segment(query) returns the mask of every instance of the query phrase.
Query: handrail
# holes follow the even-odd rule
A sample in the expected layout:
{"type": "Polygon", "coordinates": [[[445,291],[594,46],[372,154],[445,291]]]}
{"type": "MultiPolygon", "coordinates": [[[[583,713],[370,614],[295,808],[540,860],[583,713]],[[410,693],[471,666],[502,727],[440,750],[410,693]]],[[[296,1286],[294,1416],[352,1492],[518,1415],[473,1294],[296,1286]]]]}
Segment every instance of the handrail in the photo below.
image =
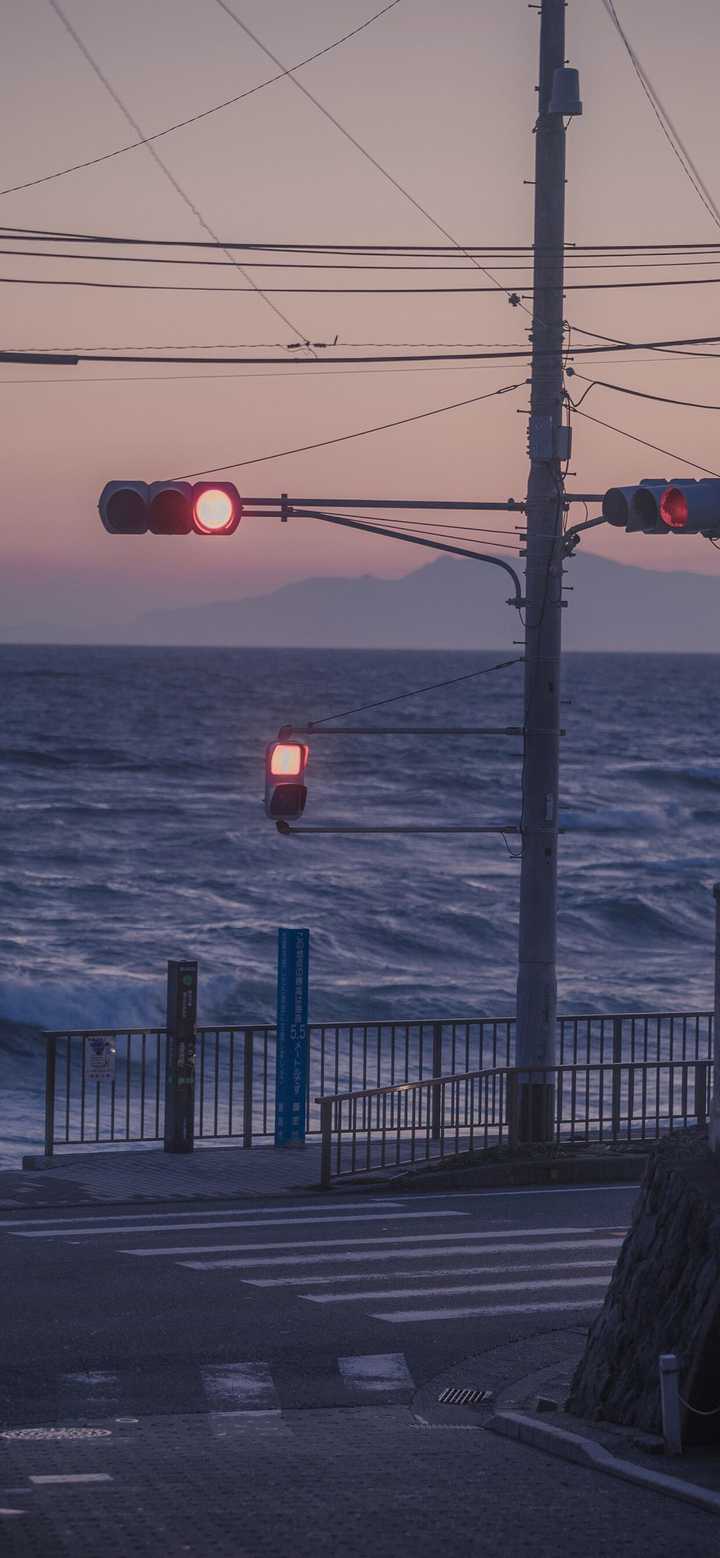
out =
{"type": "MultiPolygon", "coordinates": [[[[491,1026],[516,1022],[514,1013],[499,1016],[485,1015],[410,1017],[397,1016],[312,1020],[310,1028],[345,1028],[352,1027],[427,1026],[440,1022],[446,1026],[483,1023],[491,1026]]],[[[709,1007],[690,1010],[634,1010],[611,1012],[583,1012],[558,1013],[557,1024],[621,1020],[713,1018],[713,1011],[709,1007]]],[[[41,1029],[41,1035],[47,1038],[84,1037],[113,1034],[134,1035],[164,1034],[167,1030],[163,1024],[132,1027],[108,1025],[84,1028],[41,1029]]],[[[233,1020],[198,1022],[197,1031],[212,1031],[249,1030],[275,1032],[275,1021],[250,1022],[233,1020]]]]}
{"type": "Polygon", "coordinates": [[[452,1072],[437,1076],[429,1076],[397,1084],[390,1083],[378,1088],[357,1090],[349,1092],[316,1096],[315,1103],[320,1104],[350,1102],[357,1099],[399,1094],[422,1087],[439,1087],[492,1076],[526,1075],[534,1078],[549,1073],[556,1075],[567,1072],[576,1074],[580,1071],[615,1071],[619,1068],[631,1068],[638,1071],[665,1066],[681,1067],[709,1063],[704,1057],[698,1061],[695,1057],[672,1057],[668,1056],[646,1061],[627,1059],[622,1060],[566,1062],[548,1066],[525,1065],[489,1068],[461,1073],[452,1072]]]}

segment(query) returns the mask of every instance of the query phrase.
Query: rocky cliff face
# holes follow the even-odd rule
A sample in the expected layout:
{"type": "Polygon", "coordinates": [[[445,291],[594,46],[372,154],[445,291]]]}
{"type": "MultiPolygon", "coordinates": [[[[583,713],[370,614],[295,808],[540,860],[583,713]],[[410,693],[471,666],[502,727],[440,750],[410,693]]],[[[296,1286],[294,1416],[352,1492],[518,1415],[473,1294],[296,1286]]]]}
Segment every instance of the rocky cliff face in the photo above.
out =
{"type": "MultiPolygon", "coordinates": [[[[690,1406],[705,1414],[720,1405],[720,1161],[696,1133],[666,1139],[652,1154],[637,1202],[633,1223],[624,1243],[603,1308],[592,1325],[584,1353],[572,1380],[567,1409],[580,1416],[633,1426],[653,1434],[662,1432],[657,1362],[660,1354],[674,1352],[681,1358],[680,1394],[690,1406]]],[[[720,1417],[696,1416],[685,1408],[682,1413],[686,1439],[720,1439],[720,1417]]]]}

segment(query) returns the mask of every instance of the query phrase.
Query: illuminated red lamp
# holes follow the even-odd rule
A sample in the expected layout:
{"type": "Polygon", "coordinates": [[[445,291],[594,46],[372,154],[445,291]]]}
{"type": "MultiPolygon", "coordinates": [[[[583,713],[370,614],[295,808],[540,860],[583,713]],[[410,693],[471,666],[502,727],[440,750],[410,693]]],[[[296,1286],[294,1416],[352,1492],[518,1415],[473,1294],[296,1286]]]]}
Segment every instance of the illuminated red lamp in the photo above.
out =
{"type": "Polygon", "coordinates": [[[686,495],[679,487],[669,486],[662,492],[659,502],[659,512],[662,520],[671,530],[682,530],[687,528],[689,521],[689,507],[686,495]]]}
{"type": "Polygon", "coordinates": [[[192,525],[195,532],[202,535],[228,535],[235,532],[242,516],[242,503],[235,486],[231,483],[203,482],[194,485],[192,493],[192,525]]]}
{"type": "Polygon", "coordinates": [[[266,749],[265,799],[264,804],[266,815],[273,820],[294,821],[303,814],[307,797],[307,787],[304,782],[304,777],[309,755],[309,747],[302,742],[290,741],[274,741],[266,749]]]}

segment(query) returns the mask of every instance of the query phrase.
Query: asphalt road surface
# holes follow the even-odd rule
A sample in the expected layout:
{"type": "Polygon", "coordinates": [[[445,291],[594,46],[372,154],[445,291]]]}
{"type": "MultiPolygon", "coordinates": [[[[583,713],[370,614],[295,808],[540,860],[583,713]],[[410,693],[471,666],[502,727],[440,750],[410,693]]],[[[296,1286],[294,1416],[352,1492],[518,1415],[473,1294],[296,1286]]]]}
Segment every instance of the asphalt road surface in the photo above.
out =
{"type": "Polygon", "coordinates": [[[422,1554],[443,1551],[562,1555],[570,1521],[588,1554],[663,1554],[674,1530],[688,1556],[716,1550],[719,1529],[713,1517],[488,1434],[464,1433],[457,1412],[443,1428],[408,1409],[438,1397],[432,1386],[480,1355],[504,1360],[508,1378],[523,1372],[518,1362],[561,1356],[564,1336],[588,1324],[602,1299],[633,1208],[635,1187],[420,1195],[354,1196],[182,1207],[74,1209],[0,1220],[3,1287],[0,1374],[0,1537],[18,1554],[136,1553],[249,1554],[422,1554]]]}

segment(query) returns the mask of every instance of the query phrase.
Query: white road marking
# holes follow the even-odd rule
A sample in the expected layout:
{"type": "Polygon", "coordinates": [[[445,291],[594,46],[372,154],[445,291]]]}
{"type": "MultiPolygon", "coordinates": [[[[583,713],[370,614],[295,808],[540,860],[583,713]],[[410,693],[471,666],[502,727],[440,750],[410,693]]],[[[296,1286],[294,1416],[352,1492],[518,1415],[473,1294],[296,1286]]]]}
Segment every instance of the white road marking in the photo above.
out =
{"type": "Polygon", "coordinates": [[[256,1409],[221,1412],[209,1412],[209,1421],[211,1432],[215,1438],[224,1439],[236,1432],[251,1431],[256,1436],[263,1436],[269,1434],[291,1437],[291,1431],[280,1409],[256,1409]]]}
{"type": "MultiPolygon", "coordinates": [[[[484,1245],[484,1249],[500,1252],[505,1248],[520,1250],[540,1248],[580,1248],[598,1241],[597,1231],[588,1230],[592,1237],[587,1240],[575,1239],[571,1242],[521,1245],[485,1243],[489,1240],[509,1241],[529,1236],[537,1240],[539,1236],[535,1230],[511,1230],[496,1233],[453,1230],[442,1234],[389,1235],[385,1236],[362,1235],[329,1239],[309,1239],[286,1241],[266,1241],[254,1244],[246,1242],[207,1245],[135,1247],[122,1249],[120,1253],[141,1257],[175,1256],[193,1253],[205,1254],[232,1251],[246,1251],[284,1249],[306,1249],[357,1246],[400,1245],[423,1242],[428,1245],[463,1239],[484,1245]]],[[[625,1234],[613,1232],[606,1242],[606,1247],[616,1247],[625,1234]]],[[[540,1238],[556,1233],[566,1234],[568,1230],[541,1230],[540,1238]]],[[[580,1234],[587,1230],[569,1230],[571,1234],[580,1234]]]]}
{"type": "Polygon", "coordinates": [[[111,1475],[106,1473],[85,1473],[77,1474],[30,1475],[29,1481],[36,1485],[92,1483],[109,1482],[113,1480],[111,1475]]]}
{"type": "MultiPolygon", "coordinates": [[[[482,1275],[544,1270],[560,1270],[565,1272],[574,1270],[600,1268],[613,1272],[615,1261],[606,1259],[598,1260],[564,1261],[524,1263],[513,1263],[505,1265],[455,1266],[448,1268],[428,1268],[420,1270],[365,1273],[362,1280],[384,1282],[395,1279],[411,1280],[420,1277],[452,1277],[464,1275],[482,1275]]],[[[328,1286],[346,1282],[358,1282],[358,1272],[347,1274],[336,1274],[324,1276],[305,1275],[296,1277],[291,1276],[267,1279],[243,1278],[244,1285],[263,1288],[320,1285],[328,1286]]]]}
{"type": "MultiPolygon", "coordinates": [[[[274,1227],[288,1225],[298,1225],[365,1222],[422,1219],[457,1218],[470,1216],[468,1212],[399,1212],[387,1211],[330,1215],[298,1216],[293,1213],[282,1218],[244,1220],[244,1213],[230,1219],[211,1222],[205,1221],[184,1224],[176,1229],[168,1229],[169,1232],[206,1231],[215,1228],[233,1228],[274,1227]]],[[[20,1232],[17,1237],[27,1239],[42,1239],[77,1238],[81,1236],[115,1235],[121,1233],[138,1233],[146,1231],[123,1223],[115,1226],[102,1225],[61,1230],[57,1229],[20,1232]]],[[[148,1231],[155,1233],[161,1232],[165,1224],[161,1223],[148,1231]]]]}
{"type": "Polygon", "coordinates": [[[384,1290],[380,1293],[364,1291],[329,1295],[301,1295],[305,1301],[323,1305],[364,1301],[376,1301],[380,1297],[384,1303],[387,1299],[420,1296],[442,1297],[448,1294],[519,1292],[558,1288],[565,1289],[585,1287],[607,1287],[609,1278],[601,1277],[540,1279],[517,1282],[486,1283],[384,1290]]]}
{"type": "Polygon", "coordinates": [[[388,1313],[373,1312],[370,1317],[393,1324],[406,1324],[431,1321],[438,1322],[475,1317],[487,1317],[525,1313],[531,1314],[593,1308],[599,1307],[599,1301],[589,1297],[584,1300],[572,1300],[566,1303],[561,1302],[475,1306],[452,1309],[399,1311],[388,1313]]]}
{"type": "Polygon", "coordinates": [[[27,1511],[23,1509],[0,1507],[0,1517],[10,1517],[21,1516],[27,1513],[27,1511]]]}
{"type": "MultiPolygon", "coordinates": [[[[426,1243],[409,1250],[396,1248],[403,1240],[383,1239],[369,1242],[393,1245],[391,1250],[364,1249],[359,1251],[342,1248],[331,1253],[313,1255],[232,1257],[214,1260],[191,1260],[178,1262],[185,1267],[198,1270],[243,1269],[255,1267],[301,1266],[325,1263],[357,1263],[395,1259],[409,1259],[426,1258],[438,1254],[443,1256],[518,1253],[534,1253],[538,1247],[530,1244],[486,1245],[479,1247],[476,1243],[446,1244],[439,1250],[426,1243]]],[[[586,1247],[594,1250],[617,1249],[617,1240],[587,1240],[583,1241],[552,1241],[542,1246],[542,1250],[575,1250],[586,1247]]],[[[120,1252],[137,1255],[209,1253],[209,1249],[185,1249],[147,1252],[140,1250],[120,1252]]],[[[289,1248],[322,1247],[324,1241],[313,1241],[306,1244],[285,1246],[289,1248]]],[[[228,1248],[262,1249],[264,1246],[224,1246],[228,1248]]],[[[270,1249],[282,1246],[268,1244],[264,1248],[270,1249]]],[[[326,1241],[341,1244],[343,1241],[326,1241]]],[[[472,1239],[480,1236],[467,1235],[472,1239]]]]}
{"type": "MultiPolygon", "coordinates": [[[[195,1207],[187,1212],[171,1211],[164,1213],[127,1214],[124,1210],[99,1214],[96,1207],[88,1207],[89,1215],[30,1218],[16,1218],[0,1220],[0,1229],[13,1229],[27,1227],[43,1228],[47,1225],[68,1226],[75,1224],[123,1223],[162,1223],[200,1217],[215,1218],[228,1214],[229,1208],[209,1208],[204,1212],[195,1207]]],[[[232,1215],[247,1216],[287,1213],[288,1208],[287,1202],[277,1205],[240,1205],[232,1215]]],[[[405,1204],[398,1198],[376,1199],[372,1197],[373,1207],[396,1207],[405,1204]]],[[[363,1200],[342,1202],[345,1209],[360,1209],[368,1206],[368,1197],[364,1196],[363,1200]]],[[[293,1206],[293,1211],[315,1211],[319,1209],[318,1201],[293,1206]]],[[[327,1209],[338,1206],[334,1201],[327,1209]]]]}
{"type": "Polygon", "coordinates": [[[366,1394],[376,1394],[381,1392],[414,1390],[414,1383],[403,1352],[389,1354],[349,1356],[338,1358],[339,1370],[346,1384],[359,1392],[366,1394]]]}
{"type": "Polygon", "coordinates": [[[279,1402],[269,1366],[266,1362],[249,1361],[202,1367],[201,1374],[204,1391],[212,1410],[224,1414],[248,1410],[279,1411],[279,1402]]]}

